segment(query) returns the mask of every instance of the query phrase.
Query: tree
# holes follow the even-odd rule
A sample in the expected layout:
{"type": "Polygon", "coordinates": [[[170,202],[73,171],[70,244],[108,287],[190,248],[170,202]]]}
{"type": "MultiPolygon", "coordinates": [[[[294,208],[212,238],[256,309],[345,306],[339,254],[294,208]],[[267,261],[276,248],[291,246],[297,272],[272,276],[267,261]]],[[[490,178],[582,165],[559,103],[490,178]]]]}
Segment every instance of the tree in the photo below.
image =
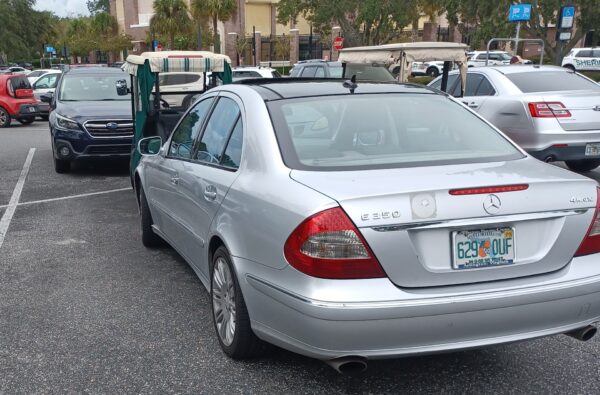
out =
{"type": "Polygon", "coordinates": [[[212,25],[215,51],[219,51],[218,21],[224,22],[230,19],[234,12],[237,10],[238,0],[193,0],[192,5],[192,10],[195,17],[200,18],[204,17],[208,18],[212,21],[212,25]]]}
{"type": "Polygon", "coordinates": [[[278,14],[277,19],[279,23],[286,24],[290,21],[296,21],[300,14],[311,24],[316,31],[323,35],[329,35],[331,31],[330,27],[332,23],[340,26],[346,43],[350,45],[372,45],[388,43],[398,38],[403,28],[412,22],[417,12],[417,2],[406,0],[343,0],[333,1],[311,0],[281,0],[278,5],[278,14]]]}
{"type": "Polygon", "coordinates": [[[109,0],[87,0],[86,4],[90,14],[94,15],[97,13],[105,12],[106,13],[110,13],[110,7],[109,0]]]}
{"type": "Polygon", "coordinates": [[[150,27],[153,32],[164,35],[168,37],[169,49],[175,49],[175,36],[179,34],[189,34],[192,27],[192,23],[186,3],[182,0],[155,0],[153,6],[155,13],[150,22],[150,27]]]}
{"type": "MultiPolygon", "coordinates": [[[[509,0],[490,1],[486,0],[443,0],[443,5],[449,21],[455,24],[461,23],[465,26],[477,26],[472,38],[474,43],[484,43],[494,37],[513,37],[515,33],[515,24],[508,22],[508,10],[513,1],[509,0]]],[[[549,37],[549,32],[554,30],[557,20],[557,14],[564,1],[560,0],[532,0],[532,12],[530,21],[521,23],[521,28],[524,35],[530,38],[542,39],[545,44],[545,53],[550,59],[554,59],[558,53],[559,48],[553,37],[549,37]]],[[[571,40],[566,43],[565,48],[569,51],[588,31],[597,30],[600,26],[600,5],[598,0],[576,0],[571,2],[576,8],[576,21],[571,40]]]]}

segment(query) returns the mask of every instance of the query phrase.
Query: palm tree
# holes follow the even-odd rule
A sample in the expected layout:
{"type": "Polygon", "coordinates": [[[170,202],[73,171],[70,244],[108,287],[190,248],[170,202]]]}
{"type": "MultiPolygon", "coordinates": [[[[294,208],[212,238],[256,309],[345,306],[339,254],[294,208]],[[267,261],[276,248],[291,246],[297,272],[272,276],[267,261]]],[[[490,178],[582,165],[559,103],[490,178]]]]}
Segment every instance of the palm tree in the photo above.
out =
{"type": "Polygon", "coordinates": [[[167,36],[169,41],[169,48],[174,50],[175,42],[175,36],[178,34],[184,34],[190,31],[192,26],[192,22],[189,15],[187,6],[184,0],[154,0],[153,6],[154,14],[150,22],[151,30],[159,34],[163,34],[167,36]]]}
{"type": "Polygon", "coordinates": [[[215,52],[219,51],[219,40],[217,28],[218,21],[224,22],[230,19],[233,14],[237,10],[238,0],[193,0],[192,5],[192,9],[195,16],[199,18],[206,17],[212,19],[214,40],[215,52]]]}

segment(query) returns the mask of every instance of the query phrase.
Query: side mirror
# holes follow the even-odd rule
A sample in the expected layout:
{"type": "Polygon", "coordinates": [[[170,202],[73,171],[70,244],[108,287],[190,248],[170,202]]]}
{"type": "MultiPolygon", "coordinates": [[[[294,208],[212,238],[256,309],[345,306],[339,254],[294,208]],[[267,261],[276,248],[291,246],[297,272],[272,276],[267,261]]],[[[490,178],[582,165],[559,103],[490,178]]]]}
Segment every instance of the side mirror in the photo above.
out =
{"type": "Polygon", "coordinates": [[[138,147],[137,148],[139,153],[144,156],[152,156],[157,155],[160,151],[162,144],[162,138],[158,136],[152,136],[154,137],[149,137],[141,139],[138,143],[138,147]]]}
{"type": "Polygon", "coordinates": [[[52,102],[54,94],[53,92],[48,92],[41,95],[40,94],[40,99],[41,101],[49,104],[52,102]]]}
{"type": "Polygon", "coordinates": [[[129,94],[129,91],[127,85],[127,81],[123,79],[121,80],[117,80],[116,83],[116,88],[118,96],[124,96],[129,94]]]}

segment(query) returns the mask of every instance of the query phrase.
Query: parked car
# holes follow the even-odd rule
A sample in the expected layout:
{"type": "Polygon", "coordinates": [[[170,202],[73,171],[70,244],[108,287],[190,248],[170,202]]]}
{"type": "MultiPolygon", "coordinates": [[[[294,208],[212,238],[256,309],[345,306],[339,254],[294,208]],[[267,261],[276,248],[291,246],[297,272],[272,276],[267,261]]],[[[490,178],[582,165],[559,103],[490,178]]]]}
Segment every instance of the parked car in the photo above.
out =
{"type": "Polygon", "coordinates": [[[200,92],[204,90],[203,73],[191,72],[163,72],[159,77],[161,89],[162,99],[167,102],[170,107],[180,107],[187,108],[193,101],[194,94],[190,92],[200,92]]]}
{"type": "MultiPolygon", "coordinates": [[[[564,68],[553,66],[542,66],[514,65],[509,68],[503,67],[493,67],[469,70],[467,77],[465,96],[461,100],[504,132],[533,156],[546,162],[557,161],[564,161],[571,170],[582,172],[592,170],[600,166],[600,87],[587,77],[572,72],[564,68]]],[[[456,74],[450,74],[447,92],[456,97],[460,96],[460,84],[456,74]]],[[[441,78],[431,82],[430,86],[439,89],[441,85],[441,78]]]]}
{"type": "MultiPolygon", "coordinates": [[[[489,56],[488,65],[506,65],[510,64],[511,57],[513,56],[503,51],[490,51],[489,56]]],[[[488,55],[486,51],[474,51],[469,59],[467,63],[468,67],[475,67],[486,66],[486,59],[488,59],[488,55]]]]}
{"type": "Polygon", "coordinates": [[[232,69],[232,77],[234,82],[244,79],[255,78],[281,78],[280,73],[275,69],[269,67],[255,66],[244,66],[240,67],[236,67],[232,69]]]}
{"type": "Polygon", "coordinates": [[[131,152],[132,138],[134,133],[131,109],[127,86],[130,77],[118,68],[97,68],[88,67],[69,69],[61,77],[54,93],[42,94],[42,100],[50,103],[49,123],[55,171],[59,173],[69,172],[72,161],[79,159],[98,158],[128,158],[131,152]]]}
{"type": "Polygon", "coordinates": [[[334,62],[322,60],[305,60],[296,63],[290,71],[290,77],[299,78],[342,78],[343,70],[341,62],[334,62]]]}
{"type": "Polygon", "coordinates": [[[210,294],[213,319],[218,340],[225,354],[240,360],[256,354],[264,341],[309,356],[325,360],[343,371],[364,367],[370,359],[465,349],[565,333],[584,340],[593,336],[600,317],[600,195],[596,181],[533,159],[481,117],[448,96],[422,86],[357,82],[356,86],[341,81],[263,82],[220,86],[207,92],[189,109],[169,138],[147,137],[137,145],[144,156],[134,174],[134,184],[140,206],[143,244],[153,247],[167,241],[188,261],[210,294]]]}
{"type": "Polygon", "coordinates": [[[37,70],[31,71],[31,72],[27,74],[27,77],[29,82],[33,87],[33,85],[38,78],[39,78],[43,75],[54,70],[50,69],[39,69],[37,70]]]}
{"type": "Polygon", "coordinates": [[[33,92],[35,97],[38,101],[38,107],[41,118],[48,121],[49,109],[49,104],[41,100],[41,95],[49,93],[54,93],[58,82],[62,73],[60,70],[48,70],[50,71],[37,78],[36,82],[32,84],[33,92]]]}
{"type": "Polygon", "coordinates": [[[10,73],[20,75],[25,75],[29,73],[31,71],[29,70],[19,66],[10,66],[2,70],[3,73],[10,73]]]}
{"type": "Polygon", "coordinates": [[[0,128],[9,127],[13,118],[23,124],[31,124],[39,114],[39,109],[30,84],[25,76],[10,73],[6,74],[0,74],[0,128]]]}
{"type": "Polygon", "coordinates": [[[562,59],[562,66],[575,71],[600,71],[600,48],[574,48],[562,59]]]}

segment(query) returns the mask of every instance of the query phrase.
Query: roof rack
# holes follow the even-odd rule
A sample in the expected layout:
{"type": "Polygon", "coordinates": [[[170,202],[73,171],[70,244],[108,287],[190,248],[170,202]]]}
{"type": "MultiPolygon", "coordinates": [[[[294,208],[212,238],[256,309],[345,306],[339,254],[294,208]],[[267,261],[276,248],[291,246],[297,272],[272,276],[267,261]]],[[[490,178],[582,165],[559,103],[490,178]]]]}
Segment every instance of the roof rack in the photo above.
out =
{"type": "Polygon", "coordinates": [[[306,82],[342,82],[345,80],[342,78],[307,78],[289,77],[284,78],[250,78],[244,79],[234,82],[235,84],[250,85],[258,85],[278,83],[283,83],[306,82]]]}

